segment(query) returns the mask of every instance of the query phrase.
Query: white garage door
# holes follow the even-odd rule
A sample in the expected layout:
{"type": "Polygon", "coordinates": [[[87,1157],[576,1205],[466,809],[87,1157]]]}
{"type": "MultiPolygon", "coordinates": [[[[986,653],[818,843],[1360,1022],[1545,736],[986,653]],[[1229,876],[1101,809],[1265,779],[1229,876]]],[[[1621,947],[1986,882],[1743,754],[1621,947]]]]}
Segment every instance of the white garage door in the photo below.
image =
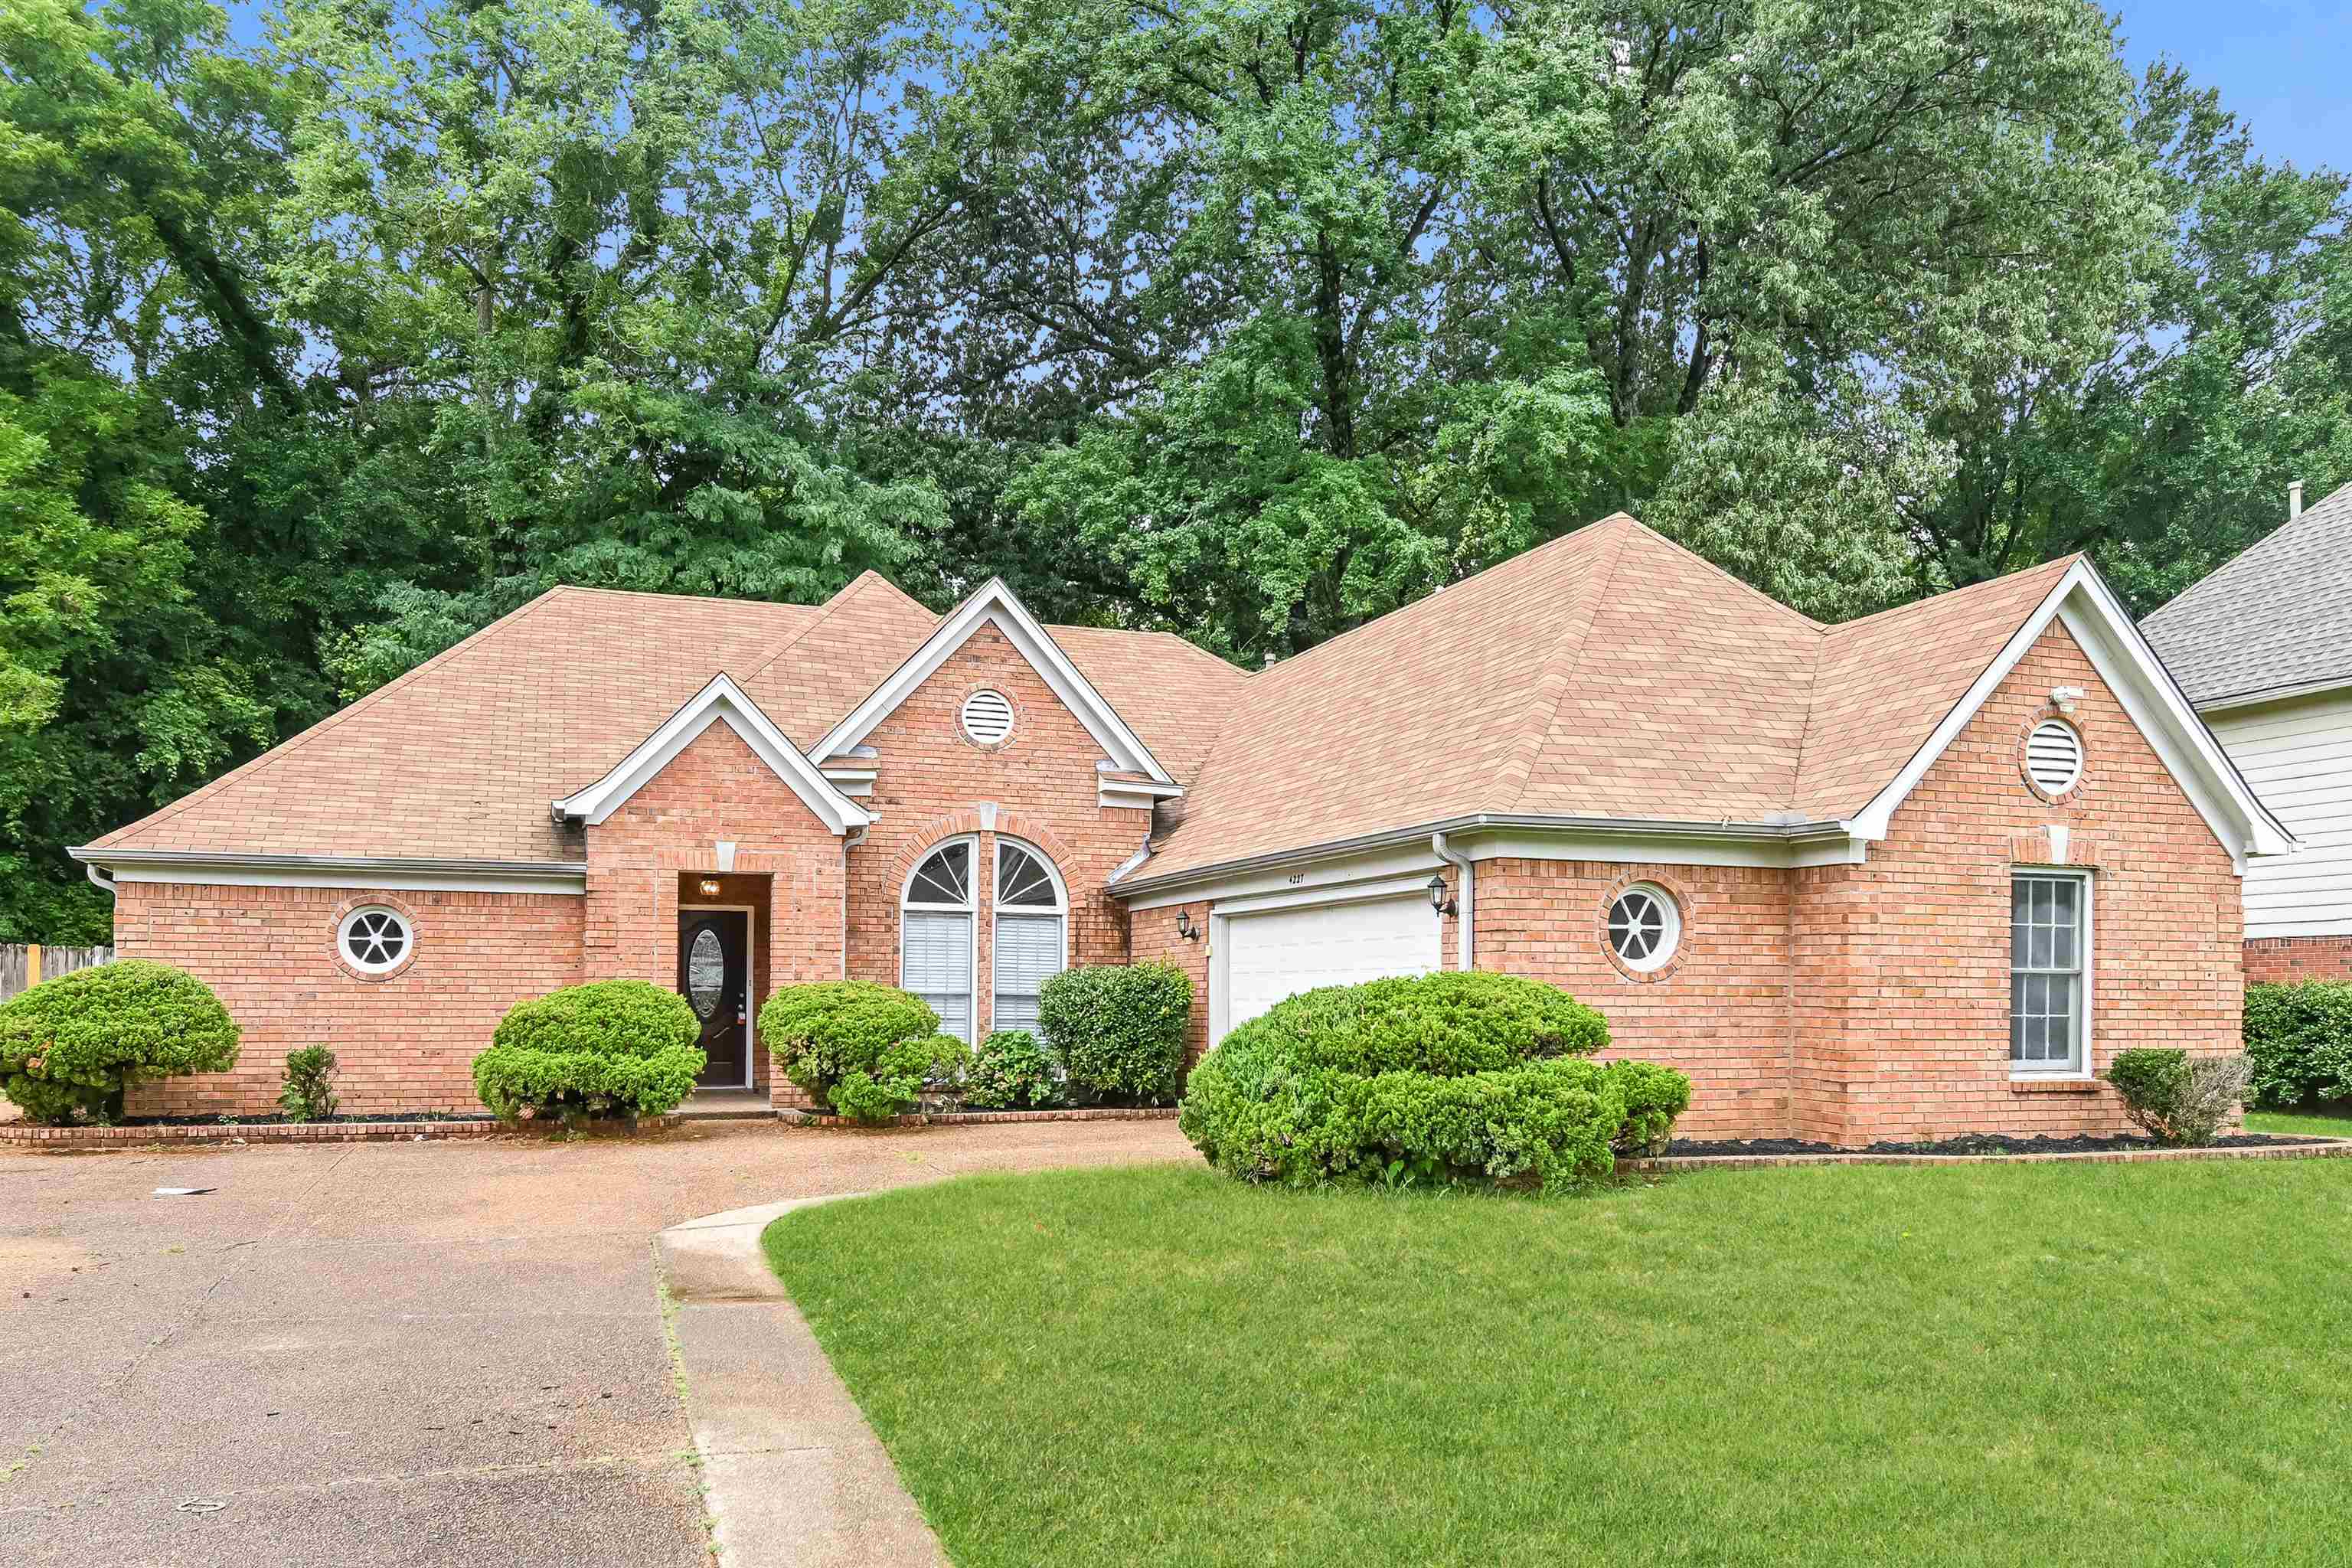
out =
{"type": "Polygon", "coordinates": [[[1423,894],[1307,907],[1227,917],[1225,923],[1227,997],[1223,1025],[1229,1031],[1289,996],[1321,986],[1357,984],[1387,976],[1427,973],[1441,967],[1440,921],[1423,894]]]}

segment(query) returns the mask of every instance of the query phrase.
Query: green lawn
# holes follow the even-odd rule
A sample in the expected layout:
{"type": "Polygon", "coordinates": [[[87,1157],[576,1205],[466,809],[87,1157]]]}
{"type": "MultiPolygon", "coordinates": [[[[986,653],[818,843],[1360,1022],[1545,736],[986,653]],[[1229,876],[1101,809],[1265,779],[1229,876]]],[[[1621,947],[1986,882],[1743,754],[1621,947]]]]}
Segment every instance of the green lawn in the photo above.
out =
{"type": "Polygon", "coordinates": [[[1822,1564],[2345,1563],[2352,1514],[2352,1160],[1936,1168],[1807,1168],[1681,1175],[1575,1199],[1261,1192],[1184,1165],[968,1180],[795,1213],[769,1230],[768,1251],[958,1564],[1822,1564]]]}
{"type": "Polygon", "coordinates": [[[2318,1109],[2308,1106],[2291,1110],[2249,1110],[2245,1116],[2245,1128],[2250,1132],[2333,1137],[2352,1137],[2352,1106],[2341,1101],[2326,1102],[2329,1109],[2318,1109]]]}

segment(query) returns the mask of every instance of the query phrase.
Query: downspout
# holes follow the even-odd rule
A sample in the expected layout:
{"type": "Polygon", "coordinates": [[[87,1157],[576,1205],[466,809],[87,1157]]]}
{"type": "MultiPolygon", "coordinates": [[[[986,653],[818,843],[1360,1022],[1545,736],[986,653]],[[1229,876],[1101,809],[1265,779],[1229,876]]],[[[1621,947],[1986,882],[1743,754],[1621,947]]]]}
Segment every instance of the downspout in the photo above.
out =
{"type": "Polygon", "coordinates": [[[85,863],[85,871],[89,880],[112,899],[118,897],[118,889],[115,879],[103,872],[100,867],[94,863],[85,863]]]}
{"type": "Polygon", "coordinates": [[[841,978],[845,981],[850,978],[849,928],[848,913],[849,893],[849,851],[866,842],[869,829],[862,827],[844,835],[842,849],[842,866],[843,877],[840,899],[842,967],[841,978]]]}
{"type": "Polygon", "coordinates": [[[1431,848],[1440,859],[1458,868],[1458,891],[1456,899],[1456,917],[1459,923],[1457,968],[1466,971],[1475,967],[1474,937],[1475,925],[1474,866],[1468,858],[1451,850],[1447,833],[1438,832],[1432,835],[1431,848]]]}

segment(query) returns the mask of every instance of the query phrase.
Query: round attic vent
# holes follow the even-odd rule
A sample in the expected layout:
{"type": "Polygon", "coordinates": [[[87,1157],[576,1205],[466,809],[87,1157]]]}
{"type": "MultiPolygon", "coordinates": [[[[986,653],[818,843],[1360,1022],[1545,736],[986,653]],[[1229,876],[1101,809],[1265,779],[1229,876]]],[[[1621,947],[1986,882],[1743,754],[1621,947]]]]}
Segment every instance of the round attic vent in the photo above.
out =
{"type": "Polygon", "coordinates": [[[1013,706],[1006,695],[992,689],[981,689],[965,699],[961,711],[961,725],[966,735],[976,743],[984,746],[992,746],[1005,741],[1013,724],[1013,706]]]}
{"type": "Polygon", "coordinates": [[[2041,793],[2054,797],[2072,788],[2080,779],[2083,768],[2082,740],[2071,725],[2055,719],[2040,723],[2030,735],[2026,750],[2026,770],[2029,779],[2041,793]]]}

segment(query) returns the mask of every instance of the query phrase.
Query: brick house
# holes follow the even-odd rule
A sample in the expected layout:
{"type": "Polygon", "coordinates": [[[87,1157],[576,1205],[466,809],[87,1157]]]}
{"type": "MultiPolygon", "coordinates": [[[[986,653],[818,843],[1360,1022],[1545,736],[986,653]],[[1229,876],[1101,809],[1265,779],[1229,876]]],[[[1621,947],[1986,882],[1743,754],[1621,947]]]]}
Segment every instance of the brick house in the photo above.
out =
{"type": "Polygon", "coordinates": [[[2095,1072],[2116,1050],[2153,1043],[2232,1049],[2241,997],[2239,881],[2249,858],[2292,849],[2086,563],[2073,559],[1835,627],[1794,614],[1623,516],[1580,531],[1265,670],[1246,674],[1166,634],[1040,626],[1000,583],[940,617],[871,573],[815,608],[559,588],[210,786],[73,853],[116,898],[119,950],[184,965],[215,987],[247,1030],[236,1072],[142,1088],[134,1112],[256,1110],[273,1099],[283,1051],[315,1042],[338,1050],[349,1110],[471,1109],[470,1060],[513,1001],[583,979],[633,975],[680,989],[704,1016],[710,1082],[789,1100],[746,1025],[773,986],[845,975],[905,984],[967,1038],[1034,1021],[1038,985],[1065,964],[1170,958],[1196,979],[1195,1050],[1296,989],[1469,965],[1557,982],[1609,1016],[1619,1050],[1690,1072],[1696,1134],[1826,1139],[2115,1129],[2120,1115],[2095,1072]]]}

